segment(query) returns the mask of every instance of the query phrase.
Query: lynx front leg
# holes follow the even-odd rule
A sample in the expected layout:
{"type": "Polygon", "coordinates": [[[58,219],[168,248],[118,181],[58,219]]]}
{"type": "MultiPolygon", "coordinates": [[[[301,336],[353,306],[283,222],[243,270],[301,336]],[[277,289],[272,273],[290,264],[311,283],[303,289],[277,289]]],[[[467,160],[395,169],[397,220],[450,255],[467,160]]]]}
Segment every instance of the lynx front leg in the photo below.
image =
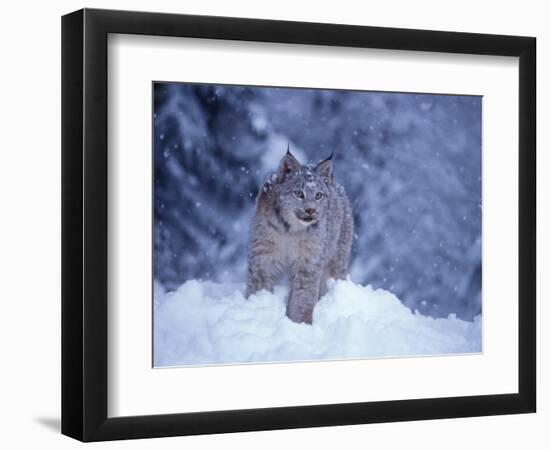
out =
{"type": "Polygon", "coordinates": [[[260,268],[253,268],[248,270],[247,285],[245,293],[245,297],[247,298],[251,295],[263,289],[270,291],[272,291],[275,283],[276,279],[270,272],[264,269],[260,268]]]}
{"type": "Polygon", "coordinates": [[[255,293],[263,289],[270,291],[272,291],[275,284],[281,276],[281,269],[280,265],[275,259],[271,253],[263,251],[258,253],[253,254],[249,257],[247,279],[247,285],[245,295],[246,298],[255,293]]]}
{"type": "Polygon", "coordinates": [[[304,322],[310,324],[312,323],[312,316],[315,305],[319,299],[321,275],[319,270],[307,269],[301,269],[294,274],[291,280],[291,289],[286,311],[286,315],[293,321],[299,323],[304,322]]]}

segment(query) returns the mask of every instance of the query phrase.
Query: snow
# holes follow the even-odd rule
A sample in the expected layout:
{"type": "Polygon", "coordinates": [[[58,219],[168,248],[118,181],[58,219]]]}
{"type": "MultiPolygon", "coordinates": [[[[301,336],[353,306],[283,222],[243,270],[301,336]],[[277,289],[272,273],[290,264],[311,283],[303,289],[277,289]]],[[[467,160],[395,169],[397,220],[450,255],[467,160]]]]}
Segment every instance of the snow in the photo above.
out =
{"type": "Polygon", "coordinates": [[[187,281],[174,292],[155,291],[154,340],[154,362],[156,367],[167,366],[226,364],[388,357],[455,354],[481,352],[481,315],[476,316],[472,322],[457,319],[453,313],[446,318],[431,318],[410,310],[394,295],[387,291],[357,284],[349,280],[329,281],[329,291],[315,307],[312,325],[294,323],[285,316],[285,303],[288,287],[277,286],[273,293],[262,291],[245,300],[243,284],[223,284],[194,280],[187,281]]]}

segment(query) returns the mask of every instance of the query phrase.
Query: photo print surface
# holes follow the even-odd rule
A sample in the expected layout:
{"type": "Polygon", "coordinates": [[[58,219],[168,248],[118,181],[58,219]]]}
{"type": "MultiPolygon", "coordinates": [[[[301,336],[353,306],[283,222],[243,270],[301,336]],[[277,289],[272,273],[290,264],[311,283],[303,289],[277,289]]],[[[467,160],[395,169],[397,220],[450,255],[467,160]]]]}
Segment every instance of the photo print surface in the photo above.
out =
{"type": "Polygon", "coordinates": [[[478,353],[482,351],[482,262],[481,225],[482,97],[478,96],[222,85],[175,82],[153,82],[153,110],[154,205],[153,212],[153,367],[309,361],[478,353]]]}

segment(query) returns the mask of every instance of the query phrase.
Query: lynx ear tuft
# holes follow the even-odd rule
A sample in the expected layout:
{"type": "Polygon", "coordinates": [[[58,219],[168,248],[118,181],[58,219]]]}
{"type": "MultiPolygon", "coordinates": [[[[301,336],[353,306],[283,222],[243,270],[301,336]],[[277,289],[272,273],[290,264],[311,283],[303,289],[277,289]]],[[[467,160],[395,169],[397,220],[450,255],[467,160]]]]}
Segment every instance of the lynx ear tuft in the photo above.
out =
{"type": "Polygon", "coordinates": [[[329,157],[322,161],[316,166],[315,170],[324,180],[329,185],[332,181],[332,160],[333,154],[331,153],[329,157]]]}
{"type": "Polygon", "coordinates": [[[291,154],[289,149],[287,146],[287,151],[281,160],[277,174],[277,182],[283,182],[288,174],[294,172],[298,171],[300,168],[300,164],[296,158],[291,154]]]}

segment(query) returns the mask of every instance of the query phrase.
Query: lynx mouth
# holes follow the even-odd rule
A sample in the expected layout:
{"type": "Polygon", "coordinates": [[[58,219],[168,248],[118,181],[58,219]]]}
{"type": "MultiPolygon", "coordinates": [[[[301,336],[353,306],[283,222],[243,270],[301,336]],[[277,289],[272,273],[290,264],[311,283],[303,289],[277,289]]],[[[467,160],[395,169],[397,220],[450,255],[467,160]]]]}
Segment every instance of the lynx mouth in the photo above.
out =
{"type": "Polygon", "coordinates": [[[297,217],[299,221],[305,224],[309,225],[316,222],[317,221],[316,217],[312,216],[301,216],[297,214],[297,217]]]}

